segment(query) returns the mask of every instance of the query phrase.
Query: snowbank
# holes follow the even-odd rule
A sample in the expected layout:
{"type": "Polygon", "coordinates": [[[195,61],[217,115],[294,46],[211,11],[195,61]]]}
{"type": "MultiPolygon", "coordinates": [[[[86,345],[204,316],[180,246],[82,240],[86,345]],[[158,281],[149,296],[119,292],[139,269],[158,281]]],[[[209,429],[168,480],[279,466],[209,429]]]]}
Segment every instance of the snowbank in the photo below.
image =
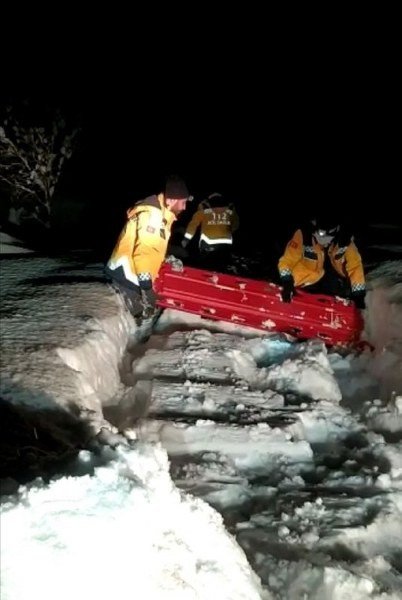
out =
{"type": "Polygon", "coordinates": [[[81,265],[77,262],[38,258],[2,259],[2,275],[1,298],[2,302],[1,371],[1,397],[15,405],[22,405],[27,409],[65,413],[87,423],[94,434],[105,424],[101,406],[115,394],[120,384],[119,364],[134,323],[119,298],[104,281],[102,274],[102,265],[81,265]]]}
{"type": "MultiPolygon", "coordinates": [[[[222,517],[204,502],[180,492],[170,478],[167,454],[158,444],[131,442],[114,449],[93,445],[97,452],[82,451],[75,462],[69,466],[78,476],[60,477],[61,470],[56,471],[58,477],[48,482],[38,479],[20,488],[2,504],[2,597],[12,600],[29,597],[48,599],[136,597],[152,600],[156,598],[209,599],[217,593],[222,600],[258,600],[271,597],[264,592],[244,553],[225,528],[222,517]]],[[[121,388],[120,363],[134,325],[120,299],[102,280],[102,266],[35,258],[5,259],[1,265],[5,284],[1,289],[3,314],[1,343],[2,357],[1,395],[11,406],[44,415],[49,428],[73,429],[71,419],[87,424],[92,436],[109,423],[104,420],[102,409],[121,388]]],[[[35,445],[39,445],[46,433],[34,427],[35,445]]],[[[12,432],[12,450],[21,445],[12,432]]],[[[30,428],[23,411],[21,420],[30,428]]]]}
{"type": "Polygon", "coordinates": [[[371,272],[368,277],[367,308],[365,318],[365,336],[374,347],[374,359],[372,363],[372,371],[374,375],[381,383],[381,398],[388,401],[393,394],[402,394],[402,261],[387,261],[371,272]]]}
{"type": "MultiPolygon", "coordinates": [[[[15,258],[2,260],[2,282],[1,293],[3,313],[1,347],[3,359],[1,393],[3,399],[35,409],[56,409],[67,412],[88,423],[94,433],[107,424],[103,418],[102,407],[111,401],[121,386],[119,367],[134,324],[119,297],[103,282],[102,265],[38,258],[15,258]]],[[[371,273],[369,281],[366,316],[366,336],[375,348],[375,360],[371,361],[373,373],[382,383],[382,396],[402,393],[402,262],[394,261],[371,273]]],[[[320,390],[314,394],[311,389],[313,379],[305,369],[300,370],[306,381],[297,381],[295,375],[288,372],[287,362],[297,368],[297,361],[287,361],[282,365],[257,369],[255,363],[247,366],[247,382],[254,377],[264,378],[264,388],[274,378],[280,392],[280,373],[285,387],[296,384],[299,392],[303,386],[317,399],[324,383],[330,398],[338,403],[340,395],[324,352],[311,344],[311,369],[315,376],[320,372],[320,390]]],[[[244,365],[238,352],[232,351],[228,355],[236,372],[244,377],[244,365]]],[[[252,360],[250,353],[242,354],[252,360]]],[[[261,364],[261,356],[254,359],[261,364]]],[[[260,354],[263,343],[258,345],[260,354]]]]}
{"type": "Polygon", "coordinates": [[[23,254],[32,253],[33,251],[25,247],[21,241],[6,233],[0,230],[0,255],[7,254],[23,254]]]}
{"type": "MultiPolygon", "coordinates": [[[[224,527],[222,517],[204,502],[180,492],[170,479],[166,452],[157,446],[137,444],[135,448],[103,449],[104,466],[98,466],[91,475],[58,478],[46,485],[39,481],[20,488],[18,501],[11,500],[2,505],[2,534],[1,538],[2,596],[3,600],[39,599],[44,600],[82,598],[105,600],[112,598],[140,598],[144,600],[208,600],[215,597],[226,600],[269,600],[270,595],[262,591],[259,579],[252,570],[244,553],[224,527]]],[[[83,467],[95,459],[90,453],[83,451],[79,457],[83,467]]]]}
{"type": "MultiPolygon", "coordinates": [[[[401,481],[400,447],[387,450],[387,468],[379,475],[365,444],[383,446],[383,438],[375,434],[357,436],[362,427],[340,404],[342,386],[355,388],[351,373],[352,358],[327,353],[321,342],[292,346],[279,339],[243,340],[227,333],[214,336],[204,331],[190,332],[183,341],[181,332],[162,341],[152,337],[148,355],[139,356],[131,375],[154,380],[161,377],[154,391],[158,393],[177,372],[190,379],[158,397],[160,405],[167,398],[169,410],[182,403],[195,412],[218,413],[221,404],[231,400],[233,411],[246,412],[248,402],[236,394],[249,392],[256,417],[275,409],[271,425],[260,423],[239,427],[208,422],[206,413],[194,425],[161,420],[161,413],[138,429],[145,442],[101,451],[109,457],[95,466],[90,477],[65,477],[48,484],[35,482],[20,490],[19,500],[5,507],[5,567],[13,600],[38,590],[42,598],[77,596],[78,577],[62,581],[61,572],[79,573],[86,594],[101,598],[131,590],[142,597],[209,598],[217,591],[220,598],[259,598],[260,586],[242,553],[226,533],[218,515],[203,504],[177,491],[169,476],[167,456],[160,446],[161,440],[176,460],[176,471],[196,477],[205,472],[210,502],[222,486],[221,504],[252,497],[247,476],[257,476],[255,494],[261,494],[263,510],[238,525],[238,538],[273,591],[288,591],[282,597],[376,597],[380,575],[373,583],[367,576],[376,560],[378,572],[393,567],[400,555],[400,534],[390,535],[400,521],[401,505],[393,490],[401,481]],[[356,573],[337,560],[323,564],[322,559],[331,554],[339,540],[358,557],[356,573]],[[316,476],[322,496],[313,504],[301,473],[309,473],[317,460],[316,476]],[[372,515],[371,498],[384,513],[377,491],[385,489],[388,519],[365,520],[365,511],[372,515]],[[346,489],[362,490],[362,497],[336,506],[332,497],[346,489]],[[302,397],[292,417],[283,397],[290,392],[302,397]],[[284,492],[280,520],[270,503],[270,495],[284,492]],[[280,544],[285,545],[292,560],[275,557],[280,544]],[[347,527],[341,527],[342,536],[333,536],[333,530],[342,526],[342,517],[347,527]],[[350,527],[359,511],[363,514],[354,528],[350,527]],[[334,374],[344,374],[344,383],[334,379],[334,374]],[[234,487],[226,493],[223,487],[226,481],[234,487]],[[265,499],[259,487],[263,476],[265,499]],[[189,463],[179,463],[190,452],[189,463]],[[377,528],[385,529],[383,537],[377,535],[377,528]],[[307,555],[314,547],[319,554],[307,555]]],[[[121,395],[120,363],[134,324],[116,295],[103,283],[102,266],[67,260],[13,258],[2,261],[2,397],[15,405],[22,405],[48,415],[52,409],[88,424],[93,435],[104,425],[103,408],[121,395]]],[[[371,279],[367,313],[367,334],[376,347],[374,359],[360,363],[359,378],[373,364],[384,384],[399,385],[395,369],[400,359],[398,280],[383,274],[371,279]]],[[[400,399],[396,396],[393,416],[380,405],[369,406],[366,414],[375,430],[400,434],[400,399]]],[[[83,452],[79,459],[98,460],[99,455],[83,452]]]]}

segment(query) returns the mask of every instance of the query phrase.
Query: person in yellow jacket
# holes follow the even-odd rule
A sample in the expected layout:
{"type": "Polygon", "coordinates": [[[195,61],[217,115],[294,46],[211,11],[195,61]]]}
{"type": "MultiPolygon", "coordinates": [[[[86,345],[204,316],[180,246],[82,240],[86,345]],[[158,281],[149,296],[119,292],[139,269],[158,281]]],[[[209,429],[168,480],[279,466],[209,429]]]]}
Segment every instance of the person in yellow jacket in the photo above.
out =
{"type": "Polygon", "coordinates": [[[127,211],[127,221],[118,239],[114,249],[105,269],[106,275],[111,278],[114,285],[122,294],[130,310],[134,317],[147,316],[154,311],[157,298],[153,288],[153,283],[165,258],[173,224],[180,213],[186,209],[187,201],[192,199],[184,182],[179,176],[171,176],[167,179],[164,192],[151,196],[139,201],[127,211]]]}
{"type": "Polygon", "coordinates": [[[291,301],[296,288],[302,288],[312,293],[319,293],[351,298],[358,308],[364,308],[365,288],[365,276],[361,257],[350,233],[339,225],[328,220],[316,219],[307,226],[298,229],[287,244],[284,254],[279,260],[278,266],[282,290],[282,299],[285,303],[291,301]]]}
{"type": "Polygon", "coordinates": [[[233,234],[238,229],[239,221],[237,213],[233,204],[228,202],[221,193],[213,193],[205,200],[200,203],[197,210],[193,216],[186,229],[182,243],[182,247],[186,247],[196,233],[200,229],[199,246],[200,257],[204,263],[210,266],[224,266],[229,259],[233,242],[233,234]]]}

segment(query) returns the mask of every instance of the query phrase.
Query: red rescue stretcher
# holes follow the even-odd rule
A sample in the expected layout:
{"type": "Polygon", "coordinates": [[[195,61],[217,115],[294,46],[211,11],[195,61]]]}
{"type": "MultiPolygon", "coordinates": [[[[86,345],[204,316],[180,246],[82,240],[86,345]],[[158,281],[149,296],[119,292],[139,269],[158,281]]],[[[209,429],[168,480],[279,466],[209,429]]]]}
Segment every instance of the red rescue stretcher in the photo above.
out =
{"type": "Polygon", "coordinates": [[[314,295],[299,290],[290,303],[284,303],[281,298],[280,287],[269,282],[245,278],[234,275],[224,274],[188,267],[177,270],[169,264],[164,264],[155,283],[155,290],[160,297],[158,306],[196,314],[209,320],[220,320],[269,332],[280,332],[302,339],[318,338],[328,345],[349,345],[358,343],[363,327],[363,320],[360,312],[353,303],[347,300],[324,295],[314,295]]]}

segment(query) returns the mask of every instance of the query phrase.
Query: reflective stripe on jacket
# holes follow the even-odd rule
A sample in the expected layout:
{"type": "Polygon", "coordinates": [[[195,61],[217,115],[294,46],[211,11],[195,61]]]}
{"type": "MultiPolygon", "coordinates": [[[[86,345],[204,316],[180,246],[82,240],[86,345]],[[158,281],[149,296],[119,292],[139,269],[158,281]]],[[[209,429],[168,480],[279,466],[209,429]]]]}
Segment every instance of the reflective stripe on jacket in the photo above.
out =
{"type": "Polygon", "coordinates": [[[122,267],[125,279],[132,284],[138,285],[138,274],[149,273],[153,281],[157,275],[165,258],[172,225],[176,218],[173,212],[164,206],[164,194],[158,194],[147,198],[136,203],[127,213],[128,219],[119,237],[107,266],[109,273],[122,267]]]}
{"type": "Polygon", "coordinates": [[[200,204],[197,211],[193,216],[187,227],[184,237],[188,240],[191,240],[200,226],[200,244],[203,243],[210,245],[231,244],[233,240],[232,235],[238,227],[238,216],[235,209],[232,205],[226,206],[218,206],[214,207],[206,200],[200,204]]]}
{"type": "MultiPolygon", "coordinates": [[[[309,244],[304,243],[303,232],[299,228],[287,245],[284,254],[279,260],[278,267],[281,278],[293,276],[295,287],[311,285],[319,281],[324,274],[325,249],[317,243],[313,237],[308,236],[309,244]]],[[[352,240],[345,246],[339,246],[335,238],[328,248],[328,256],[335,271],[341,276],[349,279],[352,291],[365,290],[365,277],[360,253],[352,240]]]]}

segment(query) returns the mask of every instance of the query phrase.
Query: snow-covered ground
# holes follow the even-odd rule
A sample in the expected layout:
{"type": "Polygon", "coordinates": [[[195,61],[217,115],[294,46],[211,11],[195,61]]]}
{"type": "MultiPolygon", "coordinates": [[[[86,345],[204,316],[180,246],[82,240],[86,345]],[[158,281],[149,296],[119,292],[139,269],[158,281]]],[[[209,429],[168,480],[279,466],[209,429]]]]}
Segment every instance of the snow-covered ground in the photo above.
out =
{"type": "Polygon", "coordinates": [[[86,264],[80,259],[22,258],[2,259],[2,351],[1,406],[7,428],[2,442],[3,474],[2,533],[2,598],[10,600],[60,598],[130,598],[243,599],[266,598],[291,599],[402,598],[402,355],[400,262],[391,263],[372,273],[367,315],[367,336],[377,347],[359,354],[327,349],[320,341],[293,344],[281,336],[253,332],[165,310],[154,334],[146,343],[135,343],[136,328],[117,296],[102,281],[101,264],[86,264]]]}
{"type": "Polygon", "coordinates": [[[21,241],[7,233],[1,230],[0,231],[0,255],[7,254],[26,254],[34,252],[27,248],[21,241]]]}

